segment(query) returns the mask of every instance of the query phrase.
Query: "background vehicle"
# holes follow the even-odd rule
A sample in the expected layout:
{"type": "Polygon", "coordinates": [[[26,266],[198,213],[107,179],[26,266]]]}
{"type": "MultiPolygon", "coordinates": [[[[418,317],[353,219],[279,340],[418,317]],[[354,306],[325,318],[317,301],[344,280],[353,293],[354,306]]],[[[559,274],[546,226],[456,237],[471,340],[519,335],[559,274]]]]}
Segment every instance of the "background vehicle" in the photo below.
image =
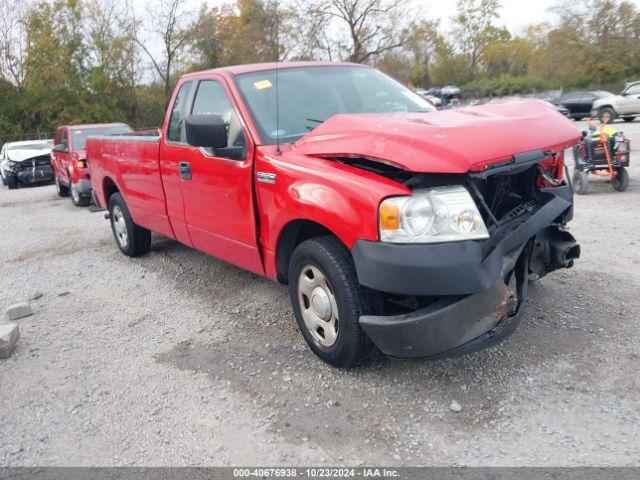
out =
{"type": "Polygon", "coordinates": [[[0,176],[3,184],[10,189],[16,189],[19,184],[28,185],[51,182],[53,179],[53,172],[51,166],[51,154],[52,140],[31,140],[29,141],[11,142],[4,144],[0,152],[0,176]]]}
{"type": "Polygon", "coordinates": [[[86,158],[86,139],[92,135],[115,135],[133,132],[131,127],[123,123],[113,123],[111,124],[72,125],[61,126],[57,130],[53,147],[51,164],[53,168],[55,185],[59,196],[70,196],[75,206],[88,206],[91,202],[91,188],[90,173],[86,158]]]}
{"type": "Polygon", "coordinates": [[[575,192],[579,194],[586,194],[589,186],[588,174],[592,174],[609,178],[614,189],[621,192],[627,189],[629,181],[629,176],[626,169],[630,163],[630,142],[621,131],[612,136],[601,135],[597,138],[591,138],[584,132],[582,141],[574,149],[574,174],[572,179],[575,192]]]}
{"type": "Polygon", "coordinates": [[[151,230],[260,275],[288,284],[296,321],[310,348],[323,360],[335,366],[352,366],[365,354],[370,340],[385,354],[401,357],[434,357],[461,354],[497,343],[516,328],[526,303],[529,273],[539,277],[555,269],[570,267],[579,255],[579,247],[564,226],[572,218],[572,192],[562,177],[564,149],[574,147],[580,135],[574,126],[545,102],[509,102],[439,112],[413,92],[373,68],[360,65],[304,62],[294,63],[248,65],[187,74],[177,83],[160,135],[93,137],[86,142],[96,203],[107,208],[117,247],[127,256],[138,256],[150,251],[151,230]],[[276,117],[276,87],[282,91],[276,117]]]}
{"type": "Polygon", "coordinates": [[[597,99],[593,104],[591,115],[595,117],[600,117],[603,113],[608,112],[612,120],[620,118],[626,121],[633,121],[637,115],[640,115],[640,80],[627,85],[620,95],[614,95],[607,97],[597,99]]]}
{"type": "Polygon", "coordinates": [[[605,91],[580,91],[576,92],[571,92],[563,95],[552,103],[565,107],[569,112],[570,117],[577,120],[590,117],[594,102],[598,99],[613,96],[612,93],[605,91]]]}

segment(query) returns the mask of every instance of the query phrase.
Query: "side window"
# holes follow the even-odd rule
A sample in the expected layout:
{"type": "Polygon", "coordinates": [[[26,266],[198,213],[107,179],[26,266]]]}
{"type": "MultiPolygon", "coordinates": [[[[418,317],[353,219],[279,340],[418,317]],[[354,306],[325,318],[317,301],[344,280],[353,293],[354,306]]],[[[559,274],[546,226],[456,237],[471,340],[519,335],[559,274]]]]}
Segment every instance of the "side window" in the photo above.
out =
{"type": "Polygon", "coordinates": [[[221,116],[225,123],[227,129],[228,147],[242,147],[246,146],[246,139],[240,122],[224,89],[218,81],[204,80],[199,83],[195,97],[191,113],[197,115],[215,114],[221,116]]]}
{"type": "Polygon", "coordinates": [[[174,142],[180,142],[181,138],[183,123],[183,115],[184,109],[191,84],[191,82],[185,82],[180,88],[174,103],[169,123],[167,135],[167,140],[174,142]]]}
{"type": "Polygon", "coordinates": [[[637,84],[630,87],[626,90],[626,94],[629,95],[635,95],[640,94],[640,84],[637,84]]]}

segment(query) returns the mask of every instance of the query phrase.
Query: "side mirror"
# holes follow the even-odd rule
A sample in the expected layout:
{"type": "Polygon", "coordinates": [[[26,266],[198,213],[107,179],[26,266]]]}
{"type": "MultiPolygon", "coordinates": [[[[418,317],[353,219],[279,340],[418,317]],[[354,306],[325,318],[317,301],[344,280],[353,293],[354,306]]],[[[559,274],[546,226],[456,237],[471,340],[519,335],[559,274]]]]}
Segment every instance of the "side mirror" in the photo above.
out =
{"type": "Polygon", "coordinates": [[[210,115],[190,115],[186,117],[185,122],[186,138],[189,145],[197,147],[212,148],[226,148],[228,143],[225,122],[221,116],[212,114],[210,115]]]}
{"type": "Polygon", "coordinates": [[[59,145],[55,145],[52,149],[52,151],[57,152],[67,152],[68,150],[66,146],[62,144],[57,144],[59,145]]]}

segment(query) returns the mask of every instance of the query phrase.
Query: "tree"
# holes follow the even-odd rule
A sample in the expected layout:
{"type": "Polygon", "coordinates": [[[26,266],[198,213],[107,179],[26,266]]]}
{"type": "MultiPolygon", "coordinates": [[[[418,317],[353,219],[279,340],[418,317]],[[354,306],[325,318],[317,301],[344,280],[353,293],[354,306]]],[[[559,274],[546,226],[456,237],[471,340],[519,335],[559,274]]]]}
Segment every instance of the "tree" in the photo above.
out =
{"type": "Polygon", "coordinates": [[[294,18],[295,12],[274,0],[265,1],[261,0],[237,0],[237,8],[225,7],[219,10],[216,29],[220,65],[230,65],[247,63],[268,62],[287,59],[291,51],[294,18]]]}
{"type": "Polygon", "coordinates": [[[26,75],[25,67],[26,51],[26,12],[25,3],[19,0],[0,0],[1,9],[3,13],[0,17],[0,77],[5,79],[13,84],[20,90],[22,89],[26,75]]]}
{"type": "MultiPolygon", "coordinates": [[[[156,54],[148,45],[149,41],[144,41],[136,34],[135,41],[148,57],[164,86],[164,97],[167,105],[171,96],[175,71],[179,70],[182,51],[189,39],[190,26],[187,22],[192,13],[183,8],[183,2],[179,0],[156,0],[147,6],[149,14],[148,20],[153,34],[160,39],[162,47],[160,54],[156,54]]],[[[139,28],[135,25],[135,31],[139,33],[139,28]]]]}
{"type": "Polygon", "coordinates": [[[408,1],[404,0],[395,1],[389,0],[321,0],[317,2],[311,2],[301,17],[310,19],[309,39],[313,46],[312,50],[323,52],[330,59],[339,58],[358,63],[372,63],[377,58],[404,45],[410,33],[409,24],[402,19],[407,18],[408,1]],[[338,32],[332,36],[326,32],[338,32]]]}
{"type": "Polygon", "coordinates": [[[476,74],[483,56],[487,48],[496,41],[503,40],[509,35],[507,30],[496,27],[493,22],[498,18],[498,12],[500,5],[499,0],[457,0],[457,13],[453,18],[454,24],[452,38],[459,51],[467,55],[471,74],[476,74]]]}

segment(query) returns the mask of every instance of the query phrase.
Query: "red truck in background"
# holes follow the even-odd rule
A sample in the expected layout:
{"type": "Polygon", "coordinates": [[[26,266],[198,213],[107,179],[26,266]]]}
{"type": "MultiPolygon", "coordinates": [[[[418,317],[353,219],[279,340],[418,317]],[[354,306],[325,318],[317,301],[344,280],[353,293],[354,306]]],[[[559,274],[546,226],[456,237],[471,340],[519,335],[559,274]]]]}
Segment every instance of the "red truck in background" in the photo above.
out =
{"type": "Polygon", "coordinates": [[[564,177],[563,152],[573,147],[581,136],[574,125],[543,101],[520,101],[440,111],[397,82],[369,66],[307,62],[237,66],[184,75],[177,84],[160,134],[89,138],[86,144],[96,202],[107,209],[116,243],[123,253],[133,257],[150,251],[151,231],[288,285],[295,317],[308,346],[325,362],[342,367],[355,365],[372,343],[390,356],[435,358],[463,354],[495,343],[512,332],[523,314],[529,280],[572,265],[581,250],[565,227],[573,213],[573,194],[564,177]]]}
{"type": "Polygon", "coordinates": [[[88,206],[91,201],[91,186],[90,173],[86,158],[86,139],[91,135],[109,135],[130,133],[134,131],[130,126],[123,123],[105,124],[68,125],[60,126],[56,132],[52,154],[51,164],[54,172],[54,179],[58,196],[66,196],[70,194],[72,202],[77,206],[88,206]]]}

